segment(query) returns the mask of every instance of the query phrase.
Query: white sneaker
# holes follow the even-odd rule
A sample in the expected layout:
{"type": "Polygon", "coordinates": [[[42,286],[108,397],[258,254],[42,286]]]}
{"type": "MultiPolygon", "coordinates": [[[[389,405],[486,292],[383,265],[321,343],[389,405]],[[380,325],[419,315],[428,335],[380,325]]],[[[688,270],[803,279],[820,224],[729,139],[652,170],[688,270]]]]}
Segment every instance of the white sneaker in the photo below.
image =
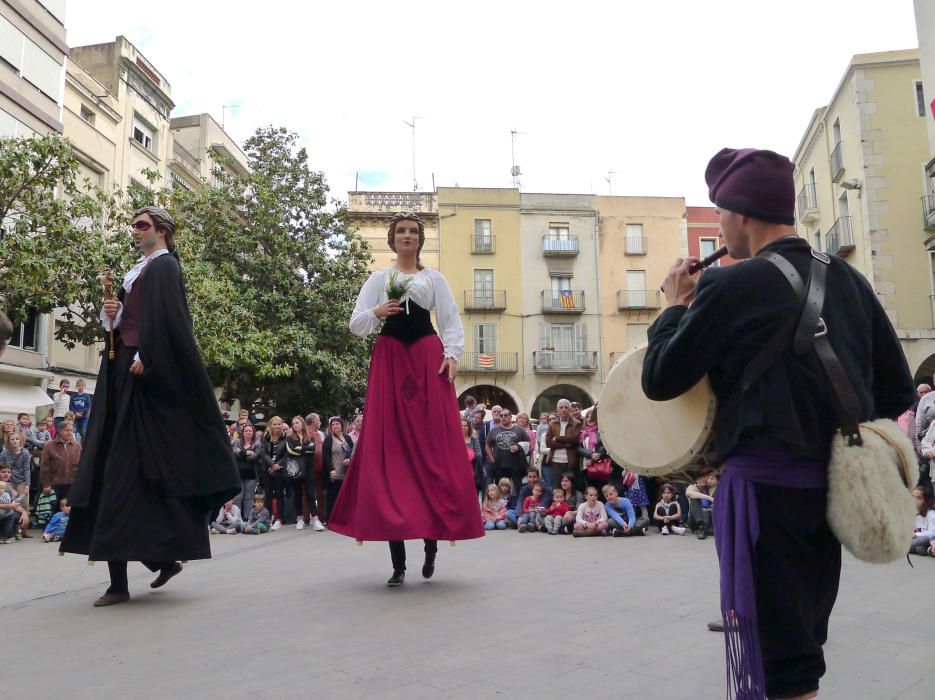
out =
{"type": "Polygon", "coordinates": [[[666,536],[670,534],[669,527],[664,525],[661,529],[661,535],[666,536]]]}
{"type": "Polygon", "coordinates": [[[303,518],[299,518],[297,521],[295,526],[296,530],[302,530],[305,528],[305,524],[303,518]]]}
{"type": "Polygon", "coordinates": [[[277,531],[281,529],[282,525],[281,521],[277,519],[273,524],[270,529],[272,531],[277,531]]]}
{"type": "Polygon", "coordinates": [[[674,534],[679,535],[684,535],[686,531],[686,527],[674,526],[671,529],[674,534]]]}
{"type": "Polygon", "coordinates": [[[316,518],[312,524],[314,530],[320,532],[326,529],[324,525],[320,520],[316,518]]]}

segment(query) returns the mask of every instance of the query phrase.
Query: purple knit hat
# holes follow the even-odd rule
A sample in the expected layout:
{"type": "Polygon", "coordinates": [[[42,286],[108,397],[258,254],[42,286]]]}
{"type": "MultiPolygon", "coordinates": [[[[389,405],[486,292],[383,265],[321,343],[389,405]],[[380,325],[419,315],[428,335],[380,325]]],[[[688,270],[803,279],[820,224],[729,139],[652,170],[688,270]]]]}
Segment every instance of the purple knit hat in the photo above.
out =
{"type": "Polygon", "coordinates": [[[724,148],[711,159],[705,171],[705,181],[709,188],[709,197],[718,207],[767,222],[791,225],[795,223],[795,196],[793,175],[794,165],[788,158],[769,150],[724,148]]]}

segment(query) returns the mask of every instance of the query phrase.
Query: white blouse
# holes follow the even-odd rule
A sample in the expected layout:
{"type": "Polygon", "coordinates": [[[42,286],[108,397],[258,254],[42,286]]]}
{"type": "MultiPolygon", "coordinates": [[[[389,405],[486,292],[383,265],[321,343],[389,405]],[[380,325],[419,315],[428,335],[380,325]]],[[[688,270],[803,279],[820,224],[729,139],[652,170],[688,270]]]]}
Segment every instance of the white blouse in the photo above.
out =
{"type": "MultiPolygon", "coordinates": [[[[409,291],[401,300],[405,309],[405,299],[410,299],[426,310],[435,310],[439,335],[444,347],[445,357],[458,359],[464,348],[464,333],[457,305],[449,286],[442,274],[432,269],[426,268],[414,274],[399,273],[399,281],[411,280],[409,291]]],[[[362,287],[349,323],[350,330],[356,335],[365,337],[375,332],[380,322],[373,309],[389,300],[386,291],[391,273],[397,270],[394,265],[374,271],[362,287]]]]}

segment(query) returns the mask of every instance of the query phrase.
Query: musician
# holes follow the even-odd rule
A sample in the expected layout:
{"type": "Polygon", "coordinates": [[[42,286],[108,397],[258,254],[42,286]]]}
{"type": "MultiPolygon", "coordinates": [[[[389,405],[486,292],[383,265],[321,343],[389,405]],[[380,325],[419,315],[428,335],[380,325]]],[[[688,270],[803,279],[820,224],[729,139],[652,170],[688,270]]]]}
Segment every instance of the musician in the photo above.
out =
{"type": "Polygon", "coordinates": [[[208,514],[240,491],[240,479],[218,405],[193,336],[182,275],[174,241],[175,223],[167,211],[156,207],[145,207],[134,214],[132,229],[135,243],[144,257],[127,273],[117,299],[105,301],[101,316],[106,328],[114,325],[116,358],[109,361],[110,339],[106,340],[94,404],[78,470],[68,498],[73,508],[60,551],[89,555],[91,560],[107,561],[112,585],[94,602],[95,608],[129,601],[127,561],[139,561],[158,575],[150,587],[159,588],[183,569],[180,560],[209,559],[208,514]]]}
{"type": "MultiPolygon", "coordinates": [[[[836,417],[822,368],[813,352],[798,356],[791,349],[792,334],[802,307],[788,281],[774,265],[757,254],[772,250],[786,258],[807,281],[812,255],[809,244],[795,234],[793,163],[772,151],[722,149],[709,163],[704,176],[720,219],[721,235],[731,256],[747,260],[739,265],[708,269],[698,281],[687,271],[695,259],[679,259],[672,265],[662,287],[669,305],[648,331],[649,343],[641,381],[649,399],[668,400],[686,392],[707,374],[719,402],[714,449],[725,465],[714,508],[715,535],[720,564],[722,613],[726,623],[730,691],[744,698],[813,698],[826,668],[822,648],[827,636],[828,620],[837,594],[841,560],[840,545],[826,523],[827,469],[836,417]],[[760,349],[778,334],[788,338],[789,348],[744,392],[740,386],[742,373],[760,349]]],[[[862,275],[840,258],[832,257],[828,271],[823,317],[832,343],[861,401],[861,420],[896,417],[913,403],[915,391],[898,339],[875,293],[862,275]]]]}

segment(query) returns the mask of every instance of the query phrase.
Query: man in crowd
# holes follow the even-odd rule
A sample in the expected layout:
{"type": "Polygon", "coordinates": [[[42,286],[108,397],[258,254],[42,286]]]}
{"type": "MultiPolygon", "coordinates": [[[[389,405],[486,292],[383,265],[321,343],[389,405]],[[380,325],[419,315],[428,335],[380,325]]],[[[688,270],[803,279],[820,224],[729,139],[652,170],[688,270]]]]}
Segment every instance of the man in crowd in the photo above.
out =
{"type": "Polygon", "coordinates": [[[502,408],[498,405],[494,405],[491,409],[491,418],[486,424],[488,433],[494,428],[500,424],[500,416],[502,408]]]}
{"type": "Polygon", "coordinates": [[[75,418],[74,422],[76,435],[79,439],[83,439],[87,431],[87,424],[90,413],[92,402],[92,396],[86,392],[86,384],[84,379],[77,379],[76,386],[77,393],[71,397],[70,406],[70,411],[75,414],[75,418]]]}
{"type": "Polygon", "coordinates": [[[543,469],[543,477],[548,489],[557,486],[561,474],[567,470],[575,474],[575,489],[584,491],[585,485],[583,475],[577,470],[578,458],[577,450],[582,424],[571,415],[571,402],[566,399],[560,399],[558,403],[559,423],[550,425],[546,437],[546,445],[550,452],[550,462],[543,469]]]}
{"type": "Polygon", "coordinates": [[[55,439],[48,442],[43,446],[40,463],[40,482],[42,489],[51,486],[59,499],[67,497],[76,474],[82,450],[81,446],[74,438],[74,427],[71,421],[62,421],[59,425],[55,439]]]}
{"type": "Polygon", "coordinates": [[[469,395],[464,398],[465,409],[461,413],[463,419],[468,420],[472,420],[474,411],[476,407],[476,400],[473,396],[469,395]]]}
{"type": "Polygon", "coordinates": [[[525,469],[528,465],[528,453],[530,448],[528,431],[512,423],[512,413],[507,409],[502,409],[500,413],[500,425],[493,428],[486,437],[485,446],[489,461],[494,465],[494,479],[498,481],[505,477],[511,479],[514,485],[514,489],[518,491],[522,485],[522,479],[525,469]]]}

